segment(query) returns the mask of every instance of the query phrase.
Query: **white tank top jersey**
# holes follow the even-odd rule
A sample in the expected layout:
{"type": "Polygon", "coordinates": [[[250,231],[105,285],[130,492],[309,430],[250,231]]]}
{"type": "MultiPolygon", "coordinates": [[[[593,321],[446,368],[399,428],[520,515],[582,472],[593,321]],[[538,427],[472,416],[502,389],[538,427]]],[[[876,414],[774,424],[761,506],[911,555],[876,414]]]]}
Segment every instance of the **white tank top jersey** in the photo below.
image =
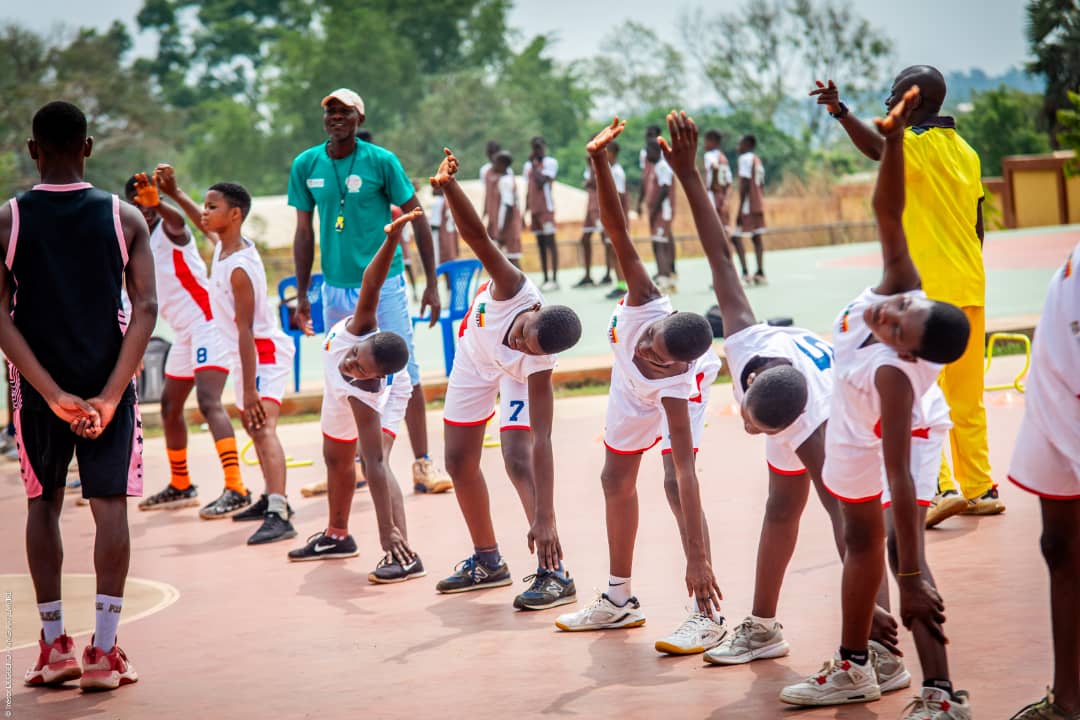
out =
{"type": "Polygon", "coordinates": [[[211,299],[215,323],[229,344],[231,352],[236,352],[239,334],[235,321],[235,301],[230,279],[234,269],[241,269],[248,275],[254,290],[253,330],[260,363],[267,364],[290,361],[294,353],[293,344],[287,335],[281,330],[278,317],[272,309],[268,298],[265,268],[254,244],[244,237],[244,248],[221,259],[221,242],[215,246],[211,271],[211,299]]]}
{"type": "Polygon", "coordinates": [[[352,347],[377,333],[378,329],[362,335],[354,335],[345,328],[349,318],[344,318],[333,326],[327,336],[324,346],[324,377],[328,388],[342,396],[355,398],[381,413],[389,398],[389,387],[393,376],[379,379],[379,388],[373,391],[360,387],[354,379],[344,376],[338,368],[340,364],[352,347]]]}
{"type": "Polygon", "coordinates": [[[795,327],[774,327],[762,322],[740,330],[724,340],[724,349],[730,369],[735,400],[741,404],[745,391],[745,370],[752,359],[760,357],[785,359],[806,378],[808,393],[806,409],[788,428],[767,438],[767,444],[778,443],[794,453],[804,442],[828,417],[834,385],[833,369],[834,355],[832,346],[819,336],[807,330],[795,327]]]}
{"type": "Polygon", "coordinates": [[[644,376],[634,362],[634,350],[643,333],[650,324],[671,314],[674,310],[668,297],[662,296],[639,306],[627,306],[624,299],[617,304],[608,327],[608,340],[614,354],[614,359],[611,384],[612,392],[628,392],[647,404],[659,406],[662,398],[667,397],[690,400],[700,395],[698,384],[703,377],[715,377],[721,368],[720,359],[711,348],[691,364],[686,372],[670,377],[651,379],[644,376]]]}
{"type": "Polygon", "coordinates": [[[188,241],[184,246],[175,245],[165,233],[164,223],[159,221],[150,235],[149,242],[154,260],[159,310],[160,315],[176,333],[182,332],[199,320],[212,320],[212,309],[210,300],[207,267],[199,253],[191,232],[185,228],[188,241]]]}
{"type": "Polygon", "coordinates": [[[732,184],[732,175],[729,163],[720,149],[705,151],[703,158],[705,168],[705,178],[706,188],[711,190],[713,183],[715,173],[717,183],[721,188],[732,184]]]}
{"type": "MultiPolygon", "coordinates": [[[[937,381],[943,365],[920,359],[910,361],[901,359],[896,351],[879,341],[863,346],[872,333],[864,321],[863,312],[870,305],[886,300],[889,296],[878,295],[868,288],[846,307],[837,318],[833,327],[833,341],[835,352],[835,386],[829,422],[830,434],[835,431],[843,444],[859,447],[873,447],[880,442],[880,398],[873,380],[878,369],[885,366],[892,366],[903,372],[911,383],[916,400],[912,409],[912,435],[923,435],[932,430],[947,429],[952,426],[948,407],[937,381]]],[[[922,298],[927,297],[921,289],[904,294],[922,298]]]]}
{"type": "Polygon", "coordinates": [[[505,344],[504,340],[514,320],[520,313],[537,304],[544,305],[544,300],[539,290],[531,280],[526,280],[515,296],[507,300],[494,300],[491,293],[492,281],[487,281],[481,285],[459,330],[459,355],[463,354],[479,369],[495,369],[520,382],[526,382],[529,375],[553,369],[557,363],[556,355],[530,355],[512,349],[505,344]]]}
{"type": "Polygon", "coordinates": [[[1052,277],[1041,317],[1035,332],[1032,355],[1032,365],[1026,387],[1026,416],[1065,457],[1080,458],[1080,244],[1078,244],[1063,265],[1052,277]]]}

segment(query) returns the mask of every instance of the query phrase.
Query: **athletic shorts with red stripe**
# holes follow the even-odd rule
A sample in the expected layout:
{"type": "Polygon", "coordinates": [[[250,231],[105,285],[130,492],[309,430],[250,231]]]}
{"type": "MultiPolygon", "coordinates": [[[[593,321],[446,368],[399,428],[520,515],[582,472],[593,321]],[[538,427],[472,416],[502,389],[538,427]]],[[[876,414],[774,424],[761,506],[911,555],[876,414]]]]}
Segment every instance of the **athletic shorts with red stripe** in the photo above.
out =
{"type": "MultiPolygon", "coordinates": [[[[667,415],[662,405],[654,406],[644,403],[630,392],[617,392],[614,385],[609,398],[605,425],[604,442],[607,449],[618,454],[635,454],[647,451],[660,442],[662,455],[671,454],[671,440],[667,415]]],[[[695,378],[698,384],[698,393],[688,400],[694,452],[698,451],[705,424],[707,408],[716,372],[700,374],[695,378]]]]}
{"type": "MultiPolygon", "coordinates": [[[[1069,457],[1025,414],[1015,444],[1008,478],[1018,486],[1044,499],[1057,500],[1080,500],[1080,455],[1074,453],[1069,457]]],[[[1080,398],[1066,400],[1072,402],[1080,402],[1080,398]]]]}
{"type": "MultiPolygon", "coordinates": [[[[261,400],[271,402],[280,406],[293,372],[292,362],[294,351],[292,345],[286,342],[277,342],[273,339],[256,338],[256,389],[261,400]]],[[[234,371],[234,389],[236,406],[243,411],[244,406],[242,365],[234,354],[231,366],[234,371]]]]}
{"type": "Polygon", "coordinates": [[[200,319],[182,331],[178,331],[168,354],[164,371],[166,377],[179,380],[193,380],[196,372],[203,370],[219,370],[227,373],[230,369],[230,350],[226,341],[218,329],[213,320],[200,319]]]}
{"type": "Polygon", "coordinates": [[[73,456],[78,460],[83,498],[141,496],[143,484],[143,439],[141,418],[133,384],[126,390],[112,420],[97,439],[87,439],[75,435],[68,424],[54,414],[44,399],[27,383],[21,382],[17,370],[12,366],[13,413],[21,474],[27,497],[31,499],[44,495],[49,496],[66,486],[68,468],[73,456]]]}
{"type": "MultiPolygon", "coordinates": [[[[891,494],[885,473],[881,442],[871,447],[859,447],[841,444],[829,444],[823,470],[823,483],[828,491],[839,499],[849,502],[862,502],[879,499],[884,507],[891,505],[891,494]]],[[[920,506],[928,506],[937,492],[937,478],[944,446],[948,433],[946,428],[917,429],[912,432],[910,448],[910,472],[915,485],[916,500],[920,506]]]]}
{"type": "Polygon", "coordinates": [[[448,385],[444,410],[444,420],[448,425],[469,426],[485,424],[494,417],[496,396],[498,395],[499,430],[531,430],[527,384],[504,374],[497,378],[487,377],[471,368],[472,372],[458,371],[455,363],[455,382],[448,385]]]}

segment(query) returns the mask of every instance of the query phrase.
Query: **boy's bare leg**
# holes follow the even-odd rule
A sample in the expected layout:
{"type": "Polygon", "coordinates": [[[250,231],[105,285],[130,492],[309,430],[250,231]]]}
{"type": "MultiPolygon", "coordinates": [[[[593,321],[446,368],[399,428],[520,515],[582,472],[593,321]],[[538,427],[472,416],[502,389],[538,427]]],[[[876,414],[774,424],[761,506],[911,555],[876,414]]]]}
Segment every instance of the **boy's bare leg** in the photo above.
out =
{"type": "Polygon", "coordinates": [[[741,233],[737,232],[731,236],[732,245],[733,243],[739,262],[742,275],[745,278],[749,276],[746,261],[745,249],[741,233]]]}
{"type": "Polygon", "coordinates": [[[409,437],[410,444],[415,459],[428,457],[428,439],[426,423],[426,406],[422,384],[418,382],[413,387],[413,391],[406,408],[405,422],[409,437]]]}
{"type": "Polygon", "coordinates": [[[64,488],[58,488],[51,494],[44,493],[38,497],[28,500],[28,511],[26,529],[26,547],[28,563],[35,590],[37,603],[41,604],[61,600],[61,578],[63,550],[59,521],[64,499],[64,488]]]}
{"type": "Polygon", "coordinates": [[[350,515],[352,501],[355,493],[356,475],[356,442],[340,442],[323,436],[323,456],[327,471],[327,484],[329,513],[328,528],[347,529],[350,515]]]}
{"type": "Polygon", "coordinates": [[[591,241],[593,233],[591,230],[584,230],[580,239],[580,243],[582,248],[584,272],[583,284],[587,280],[591,281],[592,245],[591,241]]]}
{"type": "Polygon", "coordinates": [[[497,545],[490,509],[490,502],[486,482],[480,469],[480,462],[486,425],[482,424],[467,426],[445,425],[446,467],[454,484],[456,498],[467,525],[475,548],[491,548],[497,545]]]}
{"type": "Polygon", "coordinates": [[[752,241],[754,248],[757,267],[756,276],[764,277],[764,269],[763,258],[764,254],[763,237],[759,232],[752,235],[752,241]]]}
{"type": "Polygon", "coordinates": [[[264,401],[265,421],[261,428],[247,430],[252,439],[262,470],[268,495],[274,494],[285,495],[286,487],[286,463],[283,449],[276,431],[277,420],[280,413],[280,407],[274,402],[264,401]]]}
{"type": "Polygon", "coordinates": [[[801,519],[809,494],[810,481],[808,472],[798,476],[780,476],[770,472],[769,492],[758,547],[752,614],[761,618],[774,618],[777,614],[778,601],[785,573],[795,548],[801,519]]]}
{"type": "Polygon", "coordinates": [[[96,594],[123,597],[130,559],[130,539],[127,515],[127,496],[114,496],[105,498],[91,498],[90,505],[95,522],[96,529],[94,551],[94,561],[96,576],[96,594]]]}
{"type": "Polygon", "coordinates": [[[188,380],[166,377],[160,403],[162,425],[164,433],[166,448],[170,450],[183,450],[187,448],[188,442],[188,434],[187,425],[184,419],[184,404],[195,384],[194,379],[188,380]]]}
{"type": "Polygon", "coordinates": [[[1055,703],[1059,708],[1068,712],[1080,712],[1080,614],[1076,611],[1080,603],[1080,500],[1054,500],[1042,499],[1043,532],[1041,538],[1041,548],[1050,573],[1052,627],[1054,651],[1054,690],[1055,703]]]}
{"type": "Polygon", "coordinates": [[[867,649],[874,613],[875,599],[884,576],[884,559],[885,531],[883,515],[880,502],[871,501],[862,503],[843,503],[845,538],[845,553],[842,580],[842,613],[843,621],[841,645],[849,650],[858,651],[867,649]]]}
{"type": "Polygon", "coordinates": [[[204,369],[196,373],[194,382],[199,410],[207,422],[211,434],[215,441],[225,438],[236,436],[227,412],[222,404],[222,398],[229,374],[220,370],[204,369]]]}
{"type": "Polygon", "coordinates": [[[629,578],[632,570],[633,554],[638,526],[639,508],[636,485],[642,454],[623,455],[606,450],[605,463],[601,477],[605,498],[606,521],[609,552],[610,575],[629,578]]]}

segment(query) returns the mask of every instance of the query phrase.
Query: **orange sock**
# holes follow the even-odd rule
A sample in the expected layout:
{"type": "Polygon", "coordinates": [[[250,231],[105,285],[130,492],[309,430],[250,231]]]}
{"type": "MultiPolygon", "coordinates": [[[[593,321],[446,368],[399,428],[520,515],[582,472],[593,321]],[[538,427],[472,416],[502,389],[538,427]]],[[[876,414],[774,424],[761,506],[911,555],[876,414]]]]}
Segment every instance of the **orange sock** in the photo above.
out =
{"type": "Polygon", "coordinates": [[[187,466],[186,455],[186,448],[176,450],[167,448],[167,453],[170,464],[170,471],[171,473],[170,484],[178,490],[187,490],[191,485],[190,477],[187,466]]]}
{"type": "Polygon", "coordinates": [[[239,463],[236,439],[233,436],[216,441],[215,445],[224,473],[225,487],[242,495],[248,492],[242,480],[239,463]]]}

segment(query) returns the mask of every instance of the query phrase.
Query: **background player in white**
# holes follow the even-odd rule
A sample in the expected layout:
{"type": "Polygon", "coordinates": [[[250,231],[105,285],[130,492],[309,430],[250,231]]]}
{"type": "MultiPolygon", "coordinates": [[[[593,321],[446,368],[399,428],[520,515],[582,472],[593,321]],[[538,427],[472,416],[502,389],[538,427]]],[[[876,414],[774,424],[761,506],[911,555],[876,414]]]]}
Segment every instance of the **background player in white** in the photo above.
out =
{"type": "MultiPolygon", "coordinates": [[[[605,463],[602,474],[606,513],[610,572],[608,589],[581,611],[560,616],[555,625],[566,632],[641,626],[646,621],[637,598],[631,594],[631,573],[638,522],[637,478],[643,453],[663,439],[662,449],[671,456],[664,464],[675,477],[677,492],[669,496],[681,532],[687,561],[686,588],[696,602],[688,622],[711,648],[727,633],[719,613],[721,595],[711,566],[710,551],[695,468],[695,455],[704,425],[709,388],[721,365],[712,348],[712,330],[703,316],[676,311],[651,280],[630,239],[623,209],[608,160],[605,146],[622,132],[626,125],[617,119],[597,135],[587,146],[596,178],[601,219],[629,288],[626,296],[617,304],[608,331],[614,359],[604,435],[605,463]]],[[[671,652],[664,639],[657,644],[658,649],[671,652]]]]}
{"type": "MultiPolygon", "coordinates": [[[[782,581],[796,544],[800,521],[812,481],[831,520],[837,548],[843,556],[843,524],[837,500],[822,487],[821,471],[825,455],[825,432],[833,386],[831,346],[815,334],[797,327],[774,327],[757,321],[731,257],[726,229],[695,165],[698,127],[685,113],[671,112],[667,119],[671,141],[660,140],[665,156],[686,192],[697,230],[711,268],[716,297],[723,317],[726,353],[735,394],[747,432],[766,435],[766,458],[769,474],[769,494],[759,544],[752,614],[734,629],[718,646],[704,654],[708,662],[727,665],[786,655],[789,647],[775,618],[782,581]]],[[[875,616],[874,637],[881,639],[878,672],[893,690],[908,686],[910,677],[896,656],[897,623],[883,610],[875,616]]],[[[673,646],[700,647],[691,632],[688,637],[672,636],[673,646]]],[[[670,498],[675,489],[666,484],[670,498]]]]}
{"type": "Polygon", "coordinates": [[[1041,548],[1050,573],[1051,611],[1054,652],[1054,683],[1046,697],[1018,712],[1012,720],[1075,720],[1080,717],[1080,609],[1080,245],[1076,246],[1052,279],[1033,343],[1032,364],[1025,391],[1025,413],[1015,445],[1009,476],[1014,484],[1039,496],[1043,520],[1041,548]]]}
{"type": "Polygon", "coordinates": [[[922,693],[907,707],[906,719],[966,720],[972,716],[966,691],[953,691],[945,649],[944,606],[925,558],[923,538],[926,508],[936,491],[937,470],[949,422],[948,409],[936,381],[943,364],[956,360],[965,349],[971,327],[962,311],[950,304],[932,301],[921,290],[921,280],[908,251],[902,221],[905,200],[903,127],[919,89],[915,87],[893,106],[886,120],[874,120],[886,143],[873,198],[884,262],[882,281],[864,291],[841,313],[834,326],[836,384],[826,437],[825,488],[844,501],[845,551],[842,589],[843,625],[840,650],[816,675],[782,690],[781,701],[798,705],[831,705],[879,699],[881,690],[870,663],[868,643],[876,593],[883,576],[882,547],[886,534],[885,515],[878,500],[891,503],[888,539],[889,559],[900,589],[900,618],[913,633],[924,675],[922,693]]]}
{"type": "Polygon", "coordinates": [[[722,148],[723,136],[717,129],[710,129],[704,135],[703,142],[704,152],[703,159],[705,170],[705,185],[713,200],[715,208],[720,218],[722,224],[726,229],[729,225],[729,213],[727,198],[733,180],[729,162],[722,148]]]}
{"type": "Polygon", "coordinates": [[[480,288],[461,327],[459,346],[448,384],[444,411],[447,467],[474,546],[474,554],[460,564],[454,574],[437,583],[438,592],[455,593],[511,584],[509,569],[499,553],[491,517],[487,487],[479,466],[486,424],[494,415],[495,396],[499,396],[502,450],[507,472],[521,499],[530,526],[528,542],[539,558],[536,573],[525,580],[533,584],[514,599],[515,608],[536,611],[575,601],[576,587],[562,564],[563,553],[556,528],[554,506],[554,464],[550,433],[553,419],[553,394],[551,378],[557,353],[572,347],[581,337],[581,324],[575,312],[566,306],[547,306],[535,285],[500,252],[456,180],[457,160],[447,148],[446,156],[430,183],[442,189],[462,236],[492,278],[480,288]]]}
{"type": "MultiPolygon", "coordinates": [[[[180,212],[160,199],[161,193],[173,200],[197,227],[201,227],[201,210],[178,185],[173,168],[167,164],[158,164],[151,179],[141,173],[131,178],[125,188],[127,199],[139,208],[151,229],[150,245],[153,256],[162,318],[173,330],[174,338],[165,366],[165,381],[161,401],[162,422],[170,465],[170,482],[164,489],[139,503],[140,510],[173,509],[197,504],[197,487],[191,483],[187,465],[188,434],[183,406],[194,387],[199,408],[208,425],[224,472],[225,486],[220,496],[200,510],[200,516],[206,519],[223,518],[250,505],[251,497],[242,480],[234,430],[222,403],[222,393],[228,378],[230,351],[214,322],[208,288],[208,272],[193,235],[187,227],[180,212]]],[[[206,239],[217,243],[217,235],[209,234],[206,239]]]]}
{"type": "Polygon", "coordinates": [[[235,355],[231,365],[239,372],[234,384],[244,426],[253,441],[266,484],[266,491],[257,503],[231,517],[237,521],[262,520],[262,526],[247,540],[248,544],[261,544],[294,537],[297,533],[289,520],[292,513],[285,496],[286,471],[285,456],[276,432],[277,419],[287,383],[292,374],[293,344],[280,328],[278,318],[269,304],[265,269],[255,244],[241,235],[241,226],[251,207],[251,197],[243,187],[233,183],[217,183],[205,193],[202,223],[206,231],[217,233],[221,241],[216,245],[211,272],[211,293],[215,322],[235,355]]]}

